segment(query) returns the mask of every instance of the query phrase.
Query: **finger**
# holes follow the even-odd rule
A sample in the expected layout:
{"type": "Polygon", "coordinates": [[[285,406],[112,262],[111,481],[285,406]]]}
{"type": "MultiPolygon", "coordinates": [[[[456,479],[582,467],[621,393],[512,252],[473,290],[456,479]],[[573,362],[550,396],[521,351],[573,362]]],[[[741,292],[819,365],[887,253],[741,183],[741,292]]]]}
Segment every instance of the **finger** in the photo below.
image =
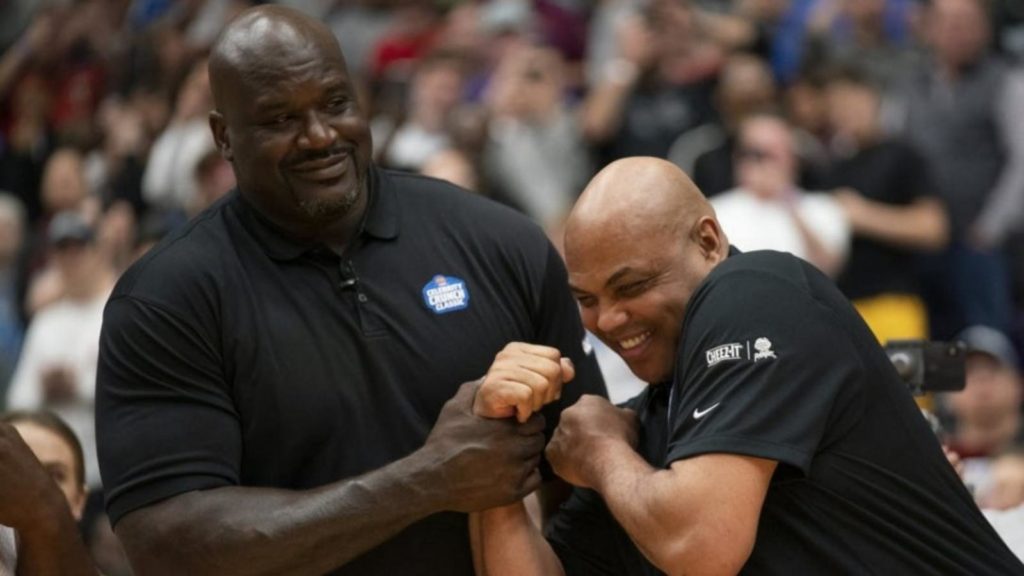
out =
{"type": "Polygon", "coordinates": [[[521,498],[525,497],[540,488],[542,484],[542,477],[538,468],[535,466],[527,476],[520,488],[521,498]]]}
{"type": "Polygon", "coordinates": [[[543,414],[538,412],[534,412],[527,421],[519,425],[519,433],[526,436],[542,434],[545,430],[546,420],[543,414]]]}
{"type": "Polygon", "coordinates": [[[510,342],[502,351],[502,353],[509,352],[521,352],[530,355],[546,358],[552,361],[557,362],[561,356],[561,352],[556,348],[550,346],[520,342],[510,342]]]}
{"type": "Polygon", "coordinates": [[[478,392],[477,399],[474,405],[474,413],[479,416],[491,418],[501,418],[513,416],[517,413],[517,408],[521,406],[528,408],[533,406],[533,389],[518,382],[497,378],[489,378],[478,392]]]}
{"type": "MultiPolygon", "coordinates": [[[[560,388],[560,384],[557,379],[552,380],[547,376],[536,371],[520,366],[506,368],[498,373],[505,379],[522,384],[532,389],[533,393],[531,399],[532,402],[531,411],[537,411],[545,404],[550,395],[550,391],[552,387],[560,388]]],[[[551,364],[556,367],[557,371],[557,365],[551,364]]]]}

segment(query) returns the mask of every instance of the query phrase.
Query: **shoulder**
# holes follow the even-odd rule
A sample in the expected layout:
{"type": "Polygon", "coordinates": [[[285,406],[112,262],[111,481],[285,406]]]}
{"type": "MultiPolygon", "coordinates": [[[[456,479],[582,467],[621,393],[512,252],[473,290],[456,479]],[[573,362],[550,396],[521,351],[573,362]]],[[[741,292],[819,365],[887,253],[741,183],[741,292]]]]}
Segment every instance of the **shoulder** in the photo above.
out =
{"type": "Polygon", "coordinates": [[[737,303],[754,296],[761,296],[767,299],[774,296],[789,296],[807,292],[807,277],[809,265],[799,258],[789,253],[770,250],[760,250],[733,254],[713,270],[700,286],[694,295],[694,308],[701,303],[724,301],[737,303]]]}
{"type": "Polygon", "coordinates": [[[445,181],[416,174],[384,169],[379,169],[381,186],[391,188],[398,198],[403,230],[413,230],[423,234],[433,234],[442,233],[457,239],[459,244],[476,248],[525,249],[531,252],[540,251],[547,253],[548,239],[541,227],[523,214],[490,199],[445,181]]]}
{"type": "Polygon", "coordinates": [[[498,221],[507,225],[534,229],[538,228],[530,219],[521,213],[477,193],[465,189],[446,181],[418,174],[386,169],[379,169],[381,186],[392,188],[399,196],[402,207],[412,207],[426,212],[419,214],[411,214],[415,217],[431,214],[454,218],[483,219],[482,224],[492,221],[498,221]]]}
{"type": "Polygon", "coordinates": [[[219,283],[224,271],[225,261],[232,255],[231,236],[226,223],[227,214],[232,202],[237,201],[232,194],[218,202],[177,230],[169,234],[125,271],[117,283],[111,295],[111,301],[128,296],[155,302],[187,299],[195,295],[195,289],[198,284],[214,285],[219,283]]]}

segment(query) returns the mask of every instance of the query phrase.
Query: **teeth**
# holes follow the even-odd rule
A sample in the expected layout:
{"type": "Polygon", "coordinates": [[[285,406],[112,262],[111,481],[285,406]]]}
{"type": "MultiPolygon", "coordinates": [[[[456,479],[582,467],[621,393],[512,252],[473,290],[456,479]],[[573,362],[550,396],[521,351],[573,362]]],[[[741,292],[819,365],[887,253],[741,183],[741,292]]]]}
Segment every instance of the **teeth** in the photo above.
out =
{"type": "Polygon", "coordinates": [[[650,332],[645,332],[639,335],[619,342],[620,346],[625,350],[628,350],[637,347],[648,339],[650,335],[650,332]]]}

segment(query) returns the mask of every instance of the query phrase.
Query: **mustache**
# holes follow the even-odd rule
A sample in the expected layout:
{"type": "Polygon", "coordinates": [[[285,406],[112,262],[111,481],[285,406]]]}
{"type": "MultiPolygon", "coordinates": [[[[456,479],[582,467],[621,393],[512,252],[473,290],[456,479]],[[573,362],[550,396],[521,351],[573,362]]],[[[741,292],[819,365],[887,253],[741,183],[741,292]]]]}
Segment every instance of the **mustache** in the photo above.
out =
{"type": "Polygon", "coordinates": [[[298,154],[290,158],[286,164],[290,167],[295,167],[310,163],[324,160],[335,156],[339,156],[347,154],[352,154],[353,150],[348,147],[341,145],[334,145],[326,149],[309,151],[298,154]]]}

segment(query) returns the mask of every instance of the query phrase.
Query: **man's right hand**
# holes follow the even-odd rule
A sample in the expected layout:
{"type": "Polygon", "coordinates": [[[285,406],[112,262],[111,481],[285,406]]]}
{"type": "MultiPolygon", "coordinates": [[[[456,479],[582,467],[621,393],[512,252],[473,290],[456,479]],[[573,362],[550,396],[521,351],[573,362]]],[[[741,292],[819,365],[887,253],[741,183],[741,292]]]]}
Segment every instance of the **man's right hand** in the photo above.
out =
{"type": "Polygon", "coordinates": [[[476,382],[463,384],[455,396],[445,404],[422,450],[423,455],[429,458],[439,477],[434,488],[442,491],[443,508],[461,512],[471,512],[510,504],[519,500],[539,488],[541,481],[538,465],[545,445],[543,415],[535,414],[522,424],[509,419],[489,419],[473,414],[473,405],[478,386],[476,382]]]}
{"type": "Polygon", "coordinates": [[[530,415],[549,403],[560,398],[563,384],[573,379],[575,374],[571,360],[562,356],[558,349],[552,347],[518,342],[512,342],[499,352],[476,394],[472,410],[476,415],[491,418],[506,418],[515,415],[520,423],[526,422],[530,415]]]}

